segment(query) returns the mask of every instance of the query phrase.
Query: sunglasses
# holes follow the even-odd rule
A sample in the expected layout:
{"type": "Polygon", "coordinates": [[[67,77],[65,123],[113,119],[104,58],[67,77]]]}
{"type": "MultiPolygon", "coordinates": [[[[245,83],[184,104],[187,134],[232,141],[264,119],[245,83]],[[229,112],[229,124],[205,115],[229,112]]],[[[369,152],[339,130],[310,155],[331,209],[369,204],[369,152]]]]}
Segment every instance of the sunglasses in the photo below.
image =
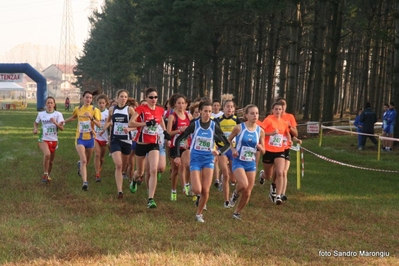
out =
{"type": "Polygon", "coordinates": [[[159,97],[157,96],[148,96],[149,99],[157,99],[159,97]]]}

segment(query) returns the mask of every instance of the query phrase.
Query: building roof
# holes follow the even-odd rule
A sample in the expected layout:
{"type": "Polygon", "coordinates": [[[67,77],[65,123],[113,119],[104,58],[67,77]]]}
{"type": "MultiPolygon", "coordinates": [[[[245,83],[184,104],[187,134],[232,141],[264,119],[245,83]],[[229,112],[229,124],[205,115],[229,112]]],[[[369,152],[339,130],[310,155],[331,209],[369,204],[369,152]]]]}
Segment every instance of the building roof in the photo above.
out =
{"type": "Polygon", "coordinates": [[[73,69],[77,66],[75,65],[69,65],[57,64],[53,64],[51,65],[42,71],[43,72],[45,72],[47,69],[52,67],[53,66],[57,67],[62,73],[67,74],[73,74],[73,69]]]}
{"type": "Polygon", "coordinates": [[[17,84],[13,82],[0,82],[0,91],[24,91],[25,89],[17,84]]]}

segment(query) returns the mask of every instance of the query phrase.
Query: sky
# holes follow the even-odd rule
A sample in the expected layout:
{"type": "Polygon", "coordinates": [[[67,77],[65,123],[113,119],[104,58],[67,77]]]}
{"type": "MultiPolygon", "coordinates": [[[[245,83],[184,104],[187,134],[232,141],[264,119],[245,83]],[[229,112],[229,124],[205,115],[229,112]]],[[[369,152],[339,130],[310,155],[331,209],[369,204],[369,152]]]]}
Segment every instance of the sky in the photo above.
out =
{"type": "MultiPolygon", "coordinates": [[[[30,43],[34,45],[50,46],[59,49],[60,45],[64,7],[66,0],[0,0],[0,57],[19,44],[30,43]]],[[[71,12],[73,19],[73,25],[75,40],[75,44],[80,50],[83,46],[83,42],[88,38],[89,26],[88,17],[91,12],[90,8],[91,2],[97,2],[92,0],[67,0],[70,2],[71,12]]],[[[99,7],[103,2],[103,0],[97,0],[99,7]]]]}

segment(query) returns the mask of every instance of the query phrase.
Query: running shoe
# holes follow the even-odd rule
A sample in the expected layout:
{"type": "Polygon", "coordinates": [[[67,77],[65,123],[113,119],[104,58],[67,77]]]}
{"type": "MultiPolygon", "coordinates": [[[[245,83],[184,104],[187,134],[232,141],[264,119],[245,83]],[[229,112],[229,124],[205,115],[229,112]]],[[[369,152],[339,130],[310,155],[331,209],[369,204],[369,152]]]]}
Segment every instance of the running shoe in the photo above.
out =
{"type": "Polygon", "coordinates": [[[263,185],[265,181],[264,174],[264,170],[261,170],[259,173],[259,181],[260,185],[263,185]]]}
{"type": "Polygon", "coordinates": [[[162,175],[159,171],[157,174],[157,180],[160,181],[162,176],[162,175]]]}
{"type": "Polygon", "coordinates": [[[96,176],[95,178],[95,182],[101,182],[101,180],[100,176],[96,176]]]}
{"type": "Polygon", "coordinates": [[[269,198],[271,201],[271,202],[275,203],[276,193],[276,185],[273,183],[271,183],[270,186],[269,194],[269,198]]]}
{"type": "Polygon", "coordinates": [[[235,186],[236,184],[236,182],[230,182],[231,187],[232,186],[235,186]]]}
{"type": "Polygon", "coordinates": [[[237,220],[241,220],[241,217],[239,213],[233,213],[233,216],[232,217],[237,220]]]}
{"type": "Polygon", "coordinates": [[[269,193],[269,198],[273,204],[274,202],[275,204],[276,196],[271,193],[269,193]]]}
{"type": "Polygon", "coordinates": [[[147,208],[156,208],[157,206],[154,200],[152,199],[148,201],[147,208]]]}
{"type": "Polygon", "coordinates": [[[123,192],[119,192],[118,195],[118,199],[123,199],[123,192]]]}
{"type": "Polygon", "coordinates": [[[123,179],[128,179],[128,175],[127,177],[126,173],[122,173],[123,179]]]}
{"type": "Polygon", "coordinates": [[[82,190],[87,191],[88,191],[88,183],[86,182],[84,182],[82,186],[82,190]]]}
{"type": "Polygon", "coordinates": [[[190,196],[190,185],[188,184],[186,184],[184,188],[184,193],[186,196],[190,196]]]}
{"type": "Polygon", "coordinates": [[[275,204],[278,205],[280,205],[282,202],[281,196],[279,195],[277,195],[275,200],[275,204]]]}
{"type": "Polygon", "coordinates": [[[287,201],[288,199],[286,195],[281,195],[281,200],[283,201],[287,201]]]}
{"type": "Polygon", "coordinates": [[[45,183],[48,182],[48,174],[44,174],[41,180],[41,181],[45,183]]]}
{"type": "Polygon", "coordinates": [[[201,214],[197,215],[196,214],[196,219],[195,219],[197,222],[204,223],[205,221],[204,222],[203,215],[201,214]]]}
{"type": "Polygon", "coordinates": [[[197,201],[197,196],[195,195],[192,196],[192,201],[197,201]]]}
{"type": "Polygon", "coordinates": [[[135,193],[137,190],[137,182],[134,181],[133,180],[130,184],[129,188],[131,192],[131,193],[135,193]]]}
{"type": "Polygon", "coordinates": [[[177,201],[177,193],[176,192],[172,192],[171,195],[171,196],[170,200],[173,201],[177,201]]]}
{"type": "Polygon", "coordinates": [[[77,163],[77,173],[80,177],[81,176],[80,169],[81,162],[79,160],[77,163]]]}
{"type": "Polygon", "coordinates": [[[205,211],[207,211],[207,205],[205,205],[203,209],[205,211]]]}
{"type": "Polygon", "coordinates": [[[219,179],[216,179],[214,183],[214,185],[217,189],[219,187],[220,183],[219,179]]]}
{"type": "Polygon", "coordinates": [[[229,201],[225,201],[224,206],[224,208],[231,208],[229,201]]]}
{"type": "Polygon", "coordinates": [[[231,207],[234,207],[235,206],[237,199],[238,201],[239,195],[237,195],[235,191],[232,193],[231,199],[230,197],[230,201],[229,203],[231,207]]]}

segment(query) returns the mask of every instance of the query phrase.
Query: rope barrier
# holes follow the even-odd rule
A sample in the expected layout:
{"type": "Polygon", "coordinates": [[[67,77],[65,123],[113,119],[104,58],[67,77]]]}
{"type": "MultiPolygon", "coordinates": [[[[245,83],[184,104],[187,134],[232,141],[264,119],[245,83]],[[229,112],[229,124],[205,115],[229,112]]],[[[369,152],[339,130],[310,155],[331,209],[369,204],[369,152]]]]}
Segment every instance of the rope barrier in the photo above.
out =
{"type": "Polygon", "coordinates": [[[300,152],[301,152],[300,156],[301,154],[301,167],[302,165],[301,173],[302,179],[304,176],[304,152],[303,152],[304,150],[301,146],[300,152]]]}
{"type": "Polygon", "coordinates": [[[349,167],[357,169],[380,172],[395,173],[399,173],[399,171],[392,170],[388,170],[376,169],[364,167],[357,166],[341,162],[328,158],[324,156],[311,151],[303,147],[300,148],[319,158],[325,161],[340,165],[349,167]]]}

